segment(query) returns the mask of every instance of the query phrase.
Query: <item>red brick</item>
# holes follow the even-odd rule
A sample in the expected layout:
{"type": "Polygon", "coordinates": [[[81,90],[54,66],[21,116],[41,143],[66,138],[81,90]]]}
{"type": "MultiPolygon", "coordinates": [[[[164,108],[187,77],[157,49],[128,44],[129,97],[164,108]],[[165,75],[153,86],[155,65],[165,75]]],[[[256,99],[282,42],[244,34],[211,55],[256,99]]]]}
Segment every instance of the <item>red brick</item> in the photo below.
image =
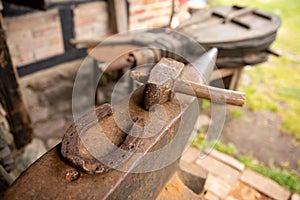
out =
{"type": "Polygon", "coordinates": [[[100,14],[96,16],[97,22],[98,23],[106,23],[104,24],[108,25],[108,17],[107,13],[103,14],[100,14]]]}
{"type": "Polygon", "coordinates": [[[51,37],[50,43],[51,45],[55,44],[59,44],[63,43],[63,38],[61,37],[53,37],[52,39],[51,37]]]}
{"type": "Polygon", "coordinates": [[[138,9],[140,10],[136,10],[131,13],[131,15],[137,15],[145,12],[145,9],[138,9]]]}
{"type": "Polygon", "coordinates": [[[73,11],[74,11],[74,16],[84,15],[82,16],[89,15],[97,13],[100,13],[107,12],[107,4],[104,2],[91,2],[93,3],[88,3],[75,7],[73,11]]]}
{"type": "Polygon", "coordinates": [[[49,23],[49,21],[58,21],[57,11],[55,8],[54,10],[50,10],[46,12],[36,12],[20,16],[14,17],[8,17],[4,18],[4,23],[6,24],[6,28],[9,30],[14,31],[12,30],[31,29],[41,25],[42,24],[49,23]]]}
{"type": "Polygon", "coordinates": [[[20,63],[23,65],[28,64],[35,61],[34,57],[32,52],[22,52],[22,54],[21,52],[19,56],[20,60],[20,63]]]}
{"type": "Polygon", "coordinates": [[[46,37],[50,35],[61,35],[62,33],[61,26],[59,22],[54,22],[56,23],[51,22],[53,23],[49,23],[38,26],[32,30],[33,36],[36,37],[46,37]]]}
{"type": "Polygon", "coordinates": [[[93,29],[95,34],[102,35],[100,36],[104,35],[107,35],[108,33],[108,25],[106,24],[97,24],[93,27],[95,28],[93,29]]]}
{"type": "MultiPolygon", "coordinates": [[[[138,22],[143,22],[148,21],[154,18],[154,16],[145,16],[140,18],[139,17],[138,22]]],[[[157,20],[157,19],[156,18],[156,20],[157,20]]]]}
{"type": "Polygon", "coordinates": [[[36,60],[38,60],[46,58],[63,53],[64,51],[63,46],[61,45],[51,45],[53,46],[48,45],[48,46],[34,50],[34,56],[36,60]]]}
{"type": "Polygon", "coordinates": [[[48,46],[49,45],[49,41],[47,40],[42,39],[44,38],[36,38],[32,40],[27,40],[19,41],[18,45],[17,46],[20,53],[28,51],[32,51],[32,50],[48,46]]]}
{"type": "Polygon", "coordinates": [[[30,29],[40,25],[41,24],[47,23],[46,22],[44,18],[34,18],[31,20],[20,20],[16,19],[13,21],[9,22],[7,26],[8,30],[13,30],[11,31],[26,29],[30,29]]]}
{"type": "Polygon", "coordinates": [[[88,24],[95,23],[97,22],[96,16],[85,15],[87,16],[83,17],[75,17],[74,21],[74,25],[76,26],[80,26],[88,24]]]}
{"type": "Polygon", "coordinates": [[[6,31],[7,37],[7,41],[12,43],[16,42],[20,40],[28,40],[32,39],[32,34],[30,30],[26,30],[22,29],[24,30],[12,31],[6,31]]]}

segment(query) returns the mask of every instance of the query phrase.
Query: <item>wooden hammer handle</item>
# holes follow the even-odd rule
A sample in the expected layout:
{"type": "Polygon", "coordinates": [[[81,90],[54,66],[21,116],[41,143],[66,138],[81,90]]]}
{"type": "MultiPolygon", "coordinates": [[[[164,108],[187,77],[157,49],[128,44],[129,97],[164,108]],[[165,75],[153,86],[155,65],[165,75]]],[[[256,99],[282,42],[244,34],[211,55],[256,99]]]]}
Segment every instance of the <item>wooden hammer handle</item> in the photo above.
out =
{"type": "Polygon", "coordinates": [[[239,106],[243,106],[245,102],[245,93],[241,92],[223,89],[210,86],[193,82],[179,79],[175,81],[174,89],[176,93],[177,92],[192,96],[209,100],[215,103],[219,103],[223,104],[226,103],[232,105],[239,106]]]}

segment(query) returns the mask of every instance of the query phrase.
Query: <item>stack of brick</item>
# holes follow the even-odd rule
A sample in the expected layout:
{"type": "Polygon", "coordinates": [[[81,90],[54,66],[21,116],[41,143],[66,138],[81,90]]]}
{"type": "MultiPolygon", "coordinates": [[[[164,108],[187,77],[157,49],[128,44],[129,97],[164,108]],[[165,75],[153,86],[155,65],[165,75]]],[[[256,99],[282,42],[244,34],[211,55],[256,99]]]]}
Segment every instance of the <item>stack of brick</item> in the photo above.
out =
{"type": "MultiPolygon", "coordinates": [[[[184,154],[181,161],[186,166],[194,166],[192,170],[195,171],[201,171],[206,173],[204,188],[200,196],[207,200],[236,200],[240,199],[257,200],[255,199],[264,200],[268,200],[272,199],[281,200],[288,200],[291,196],[291,192],[281,186],[272,180],[261,175],[251,170],[245,168],[244,164],[232,157],[214,150],[210,151],[204,158],[203,156],[199,157],[200,151],[194,148],[189,148],[184,154]]],[[[298,194],[295,194],[291,197],[296,198],[298,194]]]]}

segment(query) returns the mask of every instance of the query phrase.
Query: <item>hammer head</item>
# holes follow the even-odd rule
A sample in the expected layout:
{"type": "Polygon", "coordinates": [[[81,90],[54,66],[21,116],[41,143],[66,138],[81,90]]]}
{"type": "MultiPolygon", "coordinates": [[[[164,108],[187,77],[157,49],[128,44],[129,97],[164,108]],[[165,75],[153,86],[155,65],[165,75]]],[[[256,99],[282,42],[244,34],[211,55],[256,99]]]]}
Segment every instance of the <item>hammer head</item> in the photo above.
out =
{"type": "Polygon", "coordinates": [[[185,65],[183,63],[167,58],[162,58],[152,69],[149,76],[147,83],[146,83],[143,95],[144,104],[144,108],[148,111],[152,105],[165,103],[170,100],[173,96],[174,95],[173,90],[174,83],[175,81],[181,73],[185,65]]]}

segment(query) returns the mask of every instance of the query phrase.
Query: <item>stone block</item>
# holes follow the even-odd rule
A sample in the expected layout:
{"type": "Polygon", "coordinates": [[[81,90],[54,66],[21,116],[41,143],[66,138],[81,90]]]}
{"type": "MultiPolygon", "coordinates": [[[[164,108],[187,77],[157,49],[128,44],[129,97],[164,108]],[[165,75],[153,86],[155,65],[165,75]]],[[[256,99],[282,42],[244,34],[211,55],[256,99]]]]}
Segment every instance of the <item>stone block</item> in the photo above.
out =
{"type": "Polygon", "coordinates": [[[22,88],[22,91],[21,89],[24,99],[25,103],[29,109],[34,106],[37,105],[38,105],[38,97],[37,93],[32,90],[32,89],[25,87],[26,88],[22,88]]]}
{"type": "Polygon", "coordinates": [[[245,165],[234,158],[226,154],[225,154],[213,149],[213,150],[209,152],[205,152],[208,154],[215,159],[216,159],[233,168],[239,171],[243,171],[245,169],[245,165]]]}
{"type": "Polygon", "coordinates": [[[221,199],[217,197],[217,196],[210,192],[206,192],[205,196],[204,194],[204,199],[207,200],[218,200],[221,199]]]}
{"type": "Polygon", "coordinates": [[[262,194],[253,188],[246,184],[239,181],[234,187],[231,191],[229,195],[227,196],[225,200],[237,200],[241,199],[254,200],[270,200],[272,199],[262,194]]]}
{"type": "Polygon", "coordinates": [[[202,159],[199,159],[196,161],[197,165],[204,169],[205,170],[229,183],[229,184],[233,185],[236,183],[240,176],[240,172],[237,170],[215,159],[210,156],[208,156],[202,159]]]}
{"type": "Polygon", "coordinates": [[[219,198],[224,198],[228,195],[232,188],[232,186],[225,181],[209,173],[205,183],[204,188],[205,191],[208,192],[212,193],[214,195],[219,198]]]}
{"type": "Polygon", "coordinates": [[[33,124],[37,123],[37,122],[45,120],[49,118],[49,109],[48,107],[44,107],[36,105],[35,106],[31,106],[28,110],[30,117],[31,120],[33,124]]]}
{"type": "Polygon", "coordinates": [[[65,81],[63,81],[58,84],[54,85],[46,90],[43,95],[45,97],[41,97],[42,100],[47,101],[52,105],[57,105],[58,101],[66,100],[67,101],[71,101],[72,97],[73,85],[72,83],[65,81]]]}
{"type": "Polygon", "coordinates": [[[300,195],[295,193],[291,196],[291,200],[300,200],[300,195]]]}
{"type": "Polygon", "coordinates": [[[188,163],[192,163],[192,162],[196,161],[196,160],[200,154],[200,151],[192,147],[189,147],[183,154],[181,158],[181,160],[182,160],[188,163]]]}
{"type": "Polygon", "coordinates": [[[247,184],[270,197],[277,200],[288,200],[290,196],[291,192],[284,188],[274,181],[268,178],[264,177],[264,176],[253,171],[248,169],[244,171],[241,177],[241,181],[242,181],[247,184]]]}

